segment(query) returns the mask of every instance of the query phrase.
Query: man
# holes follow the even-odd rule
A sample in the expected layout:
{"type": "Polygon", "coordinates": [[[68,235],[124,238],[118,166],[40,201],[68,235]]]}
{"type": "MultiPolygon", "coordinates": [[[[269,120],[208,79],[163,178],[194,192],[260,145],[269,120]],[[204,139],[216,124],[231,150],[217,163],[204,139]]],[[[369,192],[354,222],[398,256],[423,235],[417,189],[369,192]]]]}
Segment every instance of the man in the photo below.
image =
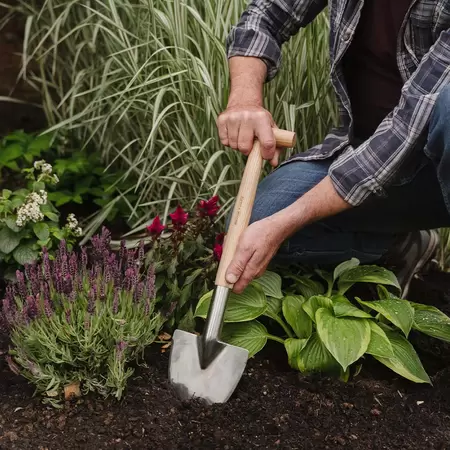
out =
{"type": "Polygon", "coordinates": [[[227,272],[228,281],[235,284],[235,292],[241,292],[250,281],[261,274],[275,255],[282,260],[301,263],[336,264],[355,256],[363,263],[391,263],[398,268],[397,274],[406,297],[411,279],[434,255],[438,244],[437,233],[431,229],[450,226],[450,0],[252,0],[227,40],[231,83],[228,107],[217,120],[221,142],[248,155],[255,137],[261,141],[264,158],[277,167],[279,157],[272,131],[273,119],[263,107],[262,86],[275,76],[280,64],[281,45],[310,22],[328,5],[330,18],[331,81],[337,95],[340,115],[339,127],[331,131],[322,144],[284,163],[263,180],[259,186],[250,225],[242,237],[236,255],[227,272]]]}

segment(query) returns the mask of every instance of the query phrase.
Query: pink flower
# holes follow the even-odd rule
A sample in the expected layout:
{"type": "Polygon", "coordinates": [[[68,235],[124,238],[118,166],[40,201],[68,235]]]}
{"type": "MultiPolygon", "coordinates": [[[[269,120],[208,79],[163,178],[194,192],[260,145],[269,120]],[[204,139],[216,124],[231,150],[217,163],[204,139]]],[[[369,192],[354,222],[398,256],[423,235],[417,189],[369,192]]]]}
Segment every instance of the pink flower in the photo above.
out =
{"type": "Polygon", "coordinates": [[[179,229],[185,225],[187,223],[188,219],[188,213],[184,211],[184,209],[179,205],[178,205],[174,213],[173,213],[169,215],[175,228],[179,229]]]}
{"type": "Polygon", "coordinates": [[[223,246],[220,244],[216,243],[214,246],[213,251],[214,256],[217,261],[220,261],[222,254],[223,250],[223,246]]]}
{"type": "Polygon", "coordinates": [[[147,232],[152,236],[156,237],[160,235],[165,228],[165,226],[161,223],[159,215],[158,217],[157,215],[149,226],[147,226],[147,232]]]}
{"type": "Polygon", "coordinates": [[[197,209],[199,210],[200,214],[202,217],[206,216],[211,217],[211,218],[216,216],[220,208],[218,205],[219,197],[216,195],[206,201],[202,200],[198,203],[197,209]]]}

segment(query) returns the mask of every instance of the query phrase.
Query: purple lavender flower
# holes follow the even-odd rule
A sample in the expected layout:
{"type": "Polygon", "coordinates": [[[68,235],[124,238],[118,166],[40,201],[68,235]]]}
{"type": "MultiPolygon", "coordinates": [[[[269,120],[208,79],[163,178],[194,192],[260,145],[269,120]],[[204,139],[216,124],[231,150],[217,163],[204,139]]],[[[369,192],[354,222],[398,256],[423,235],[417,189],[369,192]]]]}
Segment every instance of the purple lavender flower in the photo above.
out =
{"type": "Polygon", "coordinates": [[[144,284],[143,282],[139,282],[134,288],[133,297],[134,302],[137,303],[141,300],[142,300],[144,292],[144,284]]]}
{"type": "Polygon", "coordinates": [[[119,288],[116,288],[114,291],[114,299],[112,309],[113,314],[115,315],[118,313],[119,305],[119,288]]]}
{"type": "Polygon", "coordinates": [[[8,295],[3,299],[2,303],[3,309],[2,307],[3,313],[8,324],[10,325],[14,323],[15,311],[13,307],[13,299],[11,299],[8,295]]]}
{"type": "Polygon", "coordinates": [[[68,258],[67,254],[65,254],[61,256],[61,273],[63,278],[65,278],[68,274],[69,270],[68,263],[68,258]]]}
{"type": "Polygon", "coordinates": [[[75,278],[78,273],[78,258],[76,253],[74,253],[70,256],[69,263],[69,272],[72,278],[75,278]]]}
{"type": "Polygon", "coordinates": [[[45,298],[44,301],[44,310],[47,317],[50,318],[53,314],[53,310],[50,299],[49,298],[45,298]]]}
{"type": "Polygon", "coordinates": [[[82,266],[83,272],[85,272],[87,268],[88,260],[87,249],[83,246],[81,250],[82,252],[81,256],[82,266]]]}
{"type": "Polygon", "coordinates": [[[140,241],[138,253],[138,259],[140,266],[143,262],[145,257],[144,244],[145,246],[144,241],[140,241]]]}
{"type": "Polygon", "coordinates": [[[30,319],[33,319],[37,317],[38,313],[38,308],[36,300],[37,299],[33,296],[28,296],[26,300],[26,306],[28,311],[28,315],[30,319]]]}
{"type": "Polygon", "coordinates": [[[21,298],[24,299],[27,297],[27,293],[28,289],[27,288],[24,274],[21,271],[17,270],[16,272],[16,276],[18,288],[21,298]]]}
{"type": "Polygon", "coordinates": [[[72,293],[73,289],[73,283],[72,278],[70,274],[67,274],[64,279],[63,286],[63,291],[66,295],[70,295],[72,293]]]}
{"type": "Polygon", "coordinates": [[[135,267],[135,260],[136,250],[134,249],[130,249],[127,253],[127,263],[126,267],[129,268],[135,267]]]}
{"type": "Polygon", "coordinates": [[[150,265],[148,269],[145,288],[146,288],[146,294],[149,299],[154,299],[155,295],[155,274],[153,265],[150,265]]]}
{"type": "Polygon", "coordinates": [[[28,325],[30,322],[30,320],[28,308],[27,306],[24,306],[22,310],[22,321],[24,325],[28,325]]]}
{"type": "Polygon", "coordinates": [[[151,304],[150,299],[147,298],[145,301],[144,310],[144,315],[147,316],[148,316],[150,312],[150,308],[151,304]]]}
{"type": "Polygon", "coordinates": [[[46,247],[44,247],[43,250],[43,257],[44,273],[44,277],[47,282],[49,282],[51,279],[51,272],[49,255],[46,247]]]}

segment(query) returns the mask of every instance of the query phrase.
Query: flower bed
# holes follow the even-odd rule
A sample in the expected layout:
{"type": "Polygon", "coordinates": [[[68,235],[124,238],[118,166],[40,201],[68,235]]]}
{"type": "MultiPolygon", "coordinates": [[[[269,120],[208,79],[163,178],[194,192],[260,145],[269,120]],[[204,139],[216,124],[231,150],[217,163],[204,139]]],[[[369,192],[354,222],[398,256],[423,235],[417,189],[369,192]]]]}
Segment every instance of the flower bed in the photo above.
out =
{"type": "MultiPolygon", "coordinates": [[[[378,364],[366,365],[356,380],[345,383],[332,379],[300,375],[289,368],[281,346],[267,348],[250,361],[236,392],[227,404],[205,407],[195,403],[183,403],[176,398],[167,382],[167,356],[155,348],[145,357],[149,367],[136,370],[138,376],[122,402],[88,397],[69,405],[62,411],[43,406],[38,399],[31,400],[32,389],[20,378],[13,375],[1,359],[0,394],[0,444],[2,448],[26,450],[42,447],[54,450],[71,448],[90,449],[110,448],[119,449],[237,449],[247,448],[286,449],[323,449],[327,448],[376,449],[445,449],[450,438],[449,405],[450,345],[426,337],[419,339],[415,335],[414,343],[429,372],[434,387],[414,384],[403,380],[378,364]]],[[[443,275],[429,276],[425,282],[415,282],[413,286],[414,301],[430,302],[449,314],[449,297],[442,293],[450,291],[450,280],[443,275]]]]}

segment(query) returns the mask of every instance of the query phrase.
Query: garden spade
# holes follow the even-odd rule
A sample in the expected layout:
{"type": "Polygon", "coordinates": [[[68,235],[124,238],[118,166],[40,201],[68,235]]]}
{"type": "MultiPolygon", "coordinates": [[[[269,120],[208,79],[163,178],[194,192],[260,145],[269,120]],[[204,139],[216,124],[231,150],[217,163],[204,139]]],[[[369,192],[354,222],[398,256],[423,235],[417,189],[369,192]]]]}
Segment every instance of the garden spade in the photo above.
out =
{"type": "MultiPolygon", "coordinates": [[[[183,399],[200,398],[209,404],[226,402],[234,391],[244,371],[248,357],[248,350],[219,341],[221,333],[228,296],[233,286],[226,282],[225,276],[226,271],[234,256],[239,239],[249,222],[263,163],[259,142],[255,141],[253,148],[248,158],[226,237],[224,242],[223,251],[216,276],[214,291],[206,319],[205,327],[201,336],[177,329],[173,335],[173,343],[170,357],[169,372],[170,381],[179,395],[183,399]]],[[[295,142],[295,133],[283,130],[273,129],[278,147],[292,147],[295,142]]]]}

